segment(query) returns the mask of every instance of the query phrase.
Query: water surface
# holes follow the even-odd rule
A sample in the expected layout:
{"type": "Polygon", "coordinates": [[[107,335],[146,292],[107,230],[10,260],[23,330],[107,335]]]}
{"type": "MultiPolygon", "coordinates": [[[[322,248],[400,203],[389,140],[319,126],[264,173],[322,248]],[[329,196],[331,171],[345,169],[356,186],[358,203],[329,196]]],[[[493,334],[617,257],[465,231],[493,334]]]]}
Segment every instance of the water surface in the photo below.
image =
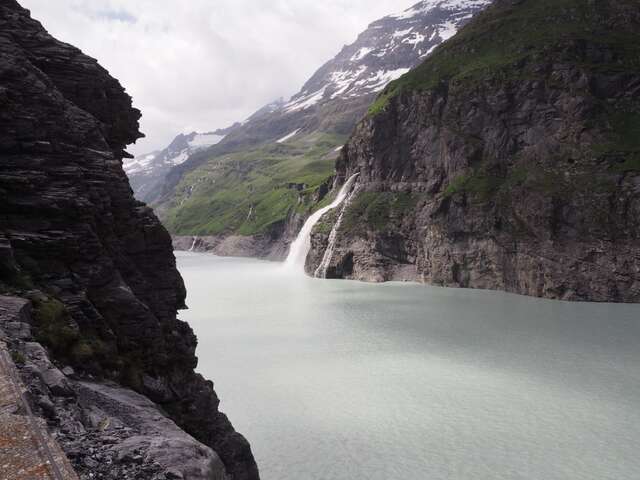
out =
{"type": "Polygon", "coordinates": [[[214,380],[223,410],[251,443],[263,480],[630,480],[640,478],[640,306],[568,303],[535,299],[496,292],[445,289],[409,284],[374,285],[291,276],[278,264],[242,259],[225,259],[198,253],[178,253],[178,265],[187,285],[190,310],[180,313],[198,335],[199,372],[214,380]]]}

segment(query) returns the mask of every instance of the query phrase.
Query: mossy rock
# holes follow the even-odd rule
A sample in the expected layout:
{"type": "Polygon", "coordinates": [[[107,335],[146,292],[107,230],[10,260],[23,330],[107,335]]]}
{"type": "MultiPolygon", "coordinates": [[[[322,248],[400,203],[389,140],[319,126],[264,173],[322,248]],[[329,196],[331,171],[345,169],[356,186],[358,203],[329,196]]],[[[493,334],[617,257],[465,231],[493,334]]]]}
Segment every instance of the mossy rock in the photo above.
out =
{"type": "Polygon", "coordinates": [[[94,370],[110,369],[114,367],[115,361],[111,358],[115,353],[113,348],[109,348],[108,344],[100,338],[96,332],[88,331],[84,332],[79,329],[69,314],[65,305],[55,298],[40,295],[32,298],[33,308],[33,314],[36,340],[51,350],[56,358],[74,365],[94,370]]]}
{"type": "Polygon", "coordinates": [[[17,365],[24,365],[26,362],[26,357],[21,352],[13,351],[12,350],[11,355],[13,362],[17,365]]]}
{"type": "Polygon", "coordinates": [[[38,297],[33,300],[34,309],[33,314],[36,330],[36,339],[41,343],[50,348],[56,353],[65,355],[69,353],[80,337],[78,329],[74,327],[70,317],[64,304],[56,299],[49,297],[38,297]]]}
{"type": "Polygon", "coordinates": [[[365,229],[369,228],[375,231],[383,231],[388,229],[414,210],[419,199],[418,195],[406,192],[362,192],[354,199],[345,212],[341,229],[351,233],[364,233],[365,229]]]}

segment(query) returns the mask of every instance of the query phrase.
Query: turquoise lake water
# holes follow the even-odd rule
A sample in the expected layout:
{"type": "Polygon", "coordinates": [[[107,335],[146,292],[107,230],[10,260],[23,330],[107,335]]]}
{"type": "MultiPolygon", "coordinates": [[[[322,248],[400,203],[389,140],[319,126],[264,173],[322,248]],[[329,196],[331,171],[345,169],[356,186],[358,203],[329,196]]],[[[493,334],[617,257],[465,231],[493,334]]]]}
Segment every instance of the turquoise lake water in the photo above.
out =
{"type": "Polygon", "coordinates": [[[541,300],[496,292],[444,289],[412,284],[373,285],[353,282],[317,280],[290,274],[278,264],[245,259],[230,259],[195,253],[178,253],[178,265],[187,285],[189,310],[179,316],[190,323],[198,336],[199,371],[213,380],[224,411],[250,442],[264,480],[640,480],[640,305],[579,304],[541,300]]]}

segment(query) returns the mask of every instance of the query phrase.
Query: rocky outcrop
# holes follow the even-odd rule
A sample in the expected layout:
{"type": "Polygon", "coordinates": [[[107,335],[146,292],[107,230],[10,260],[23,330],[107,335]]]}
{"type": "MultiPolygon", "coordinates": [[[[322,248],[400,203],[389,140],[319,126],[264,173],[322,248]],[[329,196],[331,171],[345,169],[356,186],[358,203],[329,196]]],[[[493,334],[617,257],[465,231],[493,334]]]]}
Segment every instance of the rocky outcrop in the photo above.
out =
{"type": "Polygon", "coordinates": [[[73,47],[55,40],[13,0],[6,0],[0,7],[0,258],[0,289],[30,299],[34,305],[33,322],[34,337],[47,348],[56,363],[72,366],[79,378],[97,378],[131,387],[161,407],[177,425],[218,454],[231,479],[255,479],[259,476],[248,444],[218,409],[219,402],[210,383],[194,372],[196,339],[189,326],[175,317],[177,309],[184,307],[185,289],[175,266],[170,237],[149,208],[134,199],[122,166],[125,146],[141,136],[138,127],[139,112],[131,107],[131,100],[117,81],[95,61],[73,47]]]}
{"type": "Polygon", "coordinates": [[[0,296],[0,337],[7,342],[19,372],[28,387],[29,398],[33,405],[32,410],[47,422],[56,439],[72,462],[73,469],[83,479],[93,478],[119,480],[132,479],[157,479],[226,480],[225,465],[216,453],[183,431],[156,405],[147,398],[113,382],[97,382],[79,379],[72,367],[59,368],[52,362],[46,349],[32,337],[33,321],[31,303],[22,298],[0,296]]]}
{"type": "MultiPolygon", "coordinates": [[[[624,302],[640,302],[640,48],[640,14],[634,1],[616,0],[606,2],[503,0],[488,8],[416,70],[389,86],[372,107],[369,116],[359,124],[336,165],[340,181],[360,171],[359,193],[346,214],[327,276],[376,281],[410,279],[448,286],[495,289],[555,299],[624,302]]],[[[326,247],[328,234],[322,226],[315,231],[307,271],[314,271],[326,247]]]]}

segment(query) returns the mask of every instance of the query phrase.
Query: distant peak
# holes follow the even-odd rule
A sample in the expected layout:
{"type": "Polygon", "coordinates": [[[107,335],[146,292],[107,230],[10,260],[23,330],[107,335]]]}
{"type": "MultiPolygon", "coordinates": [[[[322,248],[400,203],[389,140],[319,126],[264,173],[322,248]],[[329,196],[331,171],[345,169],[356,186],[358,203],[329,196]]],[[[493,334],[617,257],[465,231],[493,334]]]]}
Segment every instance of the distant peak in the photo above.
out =
{"type": "Polygon", "coordinates": [[[359,98],[379,92],[390,82],[397,79],[418,64],[434,51],[436,47],[456,34],[459,28],[477,12],[492,2],[492,0],[424,0],[400,13],[384,17],[371,24],[365,31],[361,33],[353,44],[345,46],[335,58],[319,69],[297,94],[281,108],[288,113],[299,112],[315,108],[333,100],[346,100],[359,98]]]}
{"type": "Polygon", "coordinates": [[[448,10],[457,10],[469,8],[477,8],[489,5],[492,0],[424,0],[401,12],[390,15],[385,18],[404,19],[409,19],[421,15],[426,14],[435,9],[448,10]]]}

